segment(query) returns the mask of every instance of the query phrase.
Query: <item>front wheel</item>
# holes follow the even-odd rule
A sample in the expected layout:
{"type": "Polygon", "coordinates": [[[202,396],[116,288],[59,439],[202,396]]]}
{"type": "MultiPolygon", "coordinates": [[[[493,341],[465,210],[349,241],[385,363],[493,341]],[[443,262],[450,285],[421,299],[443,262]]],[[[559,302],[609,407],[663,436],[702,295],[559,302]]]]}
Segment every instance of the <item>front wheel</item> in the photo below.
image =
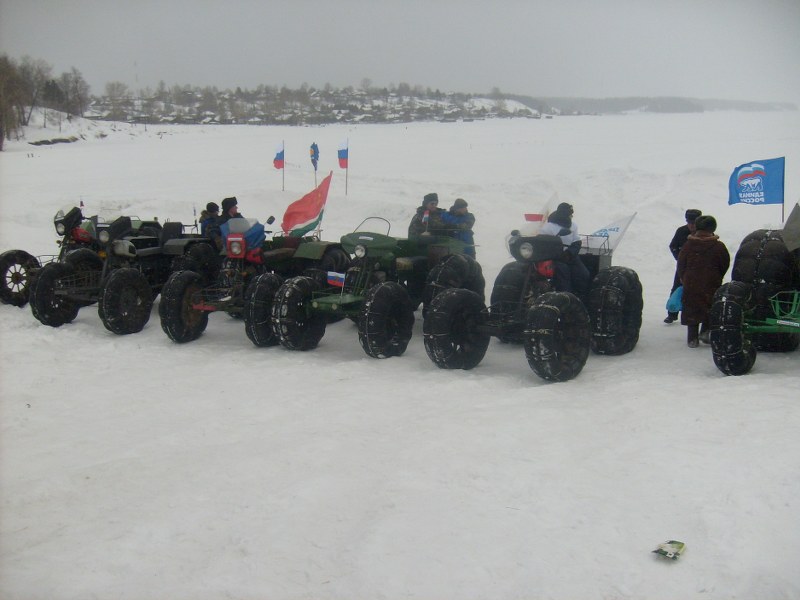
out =
{"type": "Polygon", "coordinates": [[[30,302],[33,315],[43,324],[53,327],[57,327],[75,320],[80,308],[78,303],[56,292],[63,287],[62,279],[74,274],[74,269],[69,265],[62,263],[48,263],[39,272],[31,292],[30,302]]]}
{"type": "Polygon", "coordinates": [[[414,321],[414,312],[411,300],[405,288],[396,282],[384,282],[370,288],[366,295],[358,320],[359,341],[366,354],[374,358],[384,358],[403,355],[411,338],[414,321]]]}
{"type": "Polygon", "coordinates": [[[262,347],[274,346],[279,343],[278,337],[274,334],[271,323],[271,311],[275,296],[283,281],[278,275],[266,273],[256,277],[247,288],[245,295],[243,316],[245,324],[246,335],[255,346],[262,347]]]}
{"type": "Polygon", "coordinates": [[[636,272],[626,267],[610,267],[599,272],[592,282],[589,294],[589,313],[591,321],[591,348],[595,353],[603,355],[621,355],[632,351],[638,341],[642,320],[643,298],[642,286],[636,272]]]}
{"type": "Polygon", "coordinates": [[[130,268],[118,268],[112,272],[102,290],[98,302],[98,313],[106,329],[118,335],[125,335],[140,332],[149,320],[153,302],[152,292],[148,282],[144,275],[136,269],[130,268]]]}
{"type": "Polygon", "coordinates": [[[271,319],[273,331],[282,346],[290,350],[305,351],[315,349],[324,335],[326,327],[326,319],[324,315],[312,313],[310,306],[313,292],[317,289],[317,283],[310,277],[298,276],[288,280],[277,290],[271,309],[271,319]]]}
{"type": "Polygon", "coordinates": [[[543,379],[560,382],[571,380],[580,373],[586,362],[590,349],[590,336],[589,317],[585,307],[578,297],[568,292],[548,292],[539,297],[529,309],[524,334],[524,344],[526,356],[531,369],[543,379]]]}
{"type": "Polygon", "coordinates": [[[37,258],[22,250],[11,250],[0,254],[0,303],[21,307],[28,303],[32,272],[39,268],[40,264],[37,258]]]}
{"type": "Polygon", "coordinates": [[[714,363],[723,374],[736,376],[748,373],[755,363],[757,352],[751,341],[744,333],[745,310],[751,301],[751,287],[737,280],[724,284],[716,291],[710,313],[710,342],[714,363]]]}
{"type": "Polygon", "coordinates": [[[184,343],[196,340],[205,331],[210,313],[193,308],[193,296],[202,290],[202,277],[196,272],[185,270],[173,273],[162,289],[159,310],[160,321],[162,329],[171,340],[178,343],[184,343]]]}
{"type": "Polygon", "coordinates": [[[444,290],[437,295],[429,307],[423,324],[424,342],[426,352],[431,360],[441,369],[471,369],[478,365],[484,357],[491,339],[489,335],[478,332],[477,328],[482,323],[486,308],[478,293],[465,289],[456,288],[444,290]]]}

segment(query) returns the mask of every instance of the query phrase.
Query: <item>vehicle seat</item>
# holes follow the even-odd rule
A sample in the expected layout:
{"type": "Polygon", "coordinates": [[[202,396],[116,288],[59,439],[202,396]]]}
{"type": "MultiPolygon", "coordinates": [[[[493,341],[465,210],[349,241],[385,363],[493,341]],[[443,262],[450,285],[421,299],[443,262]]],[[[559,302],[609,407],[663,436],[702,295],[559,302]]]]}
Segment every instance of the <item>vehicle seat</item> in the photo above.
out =
{"type": "Polygon", "coordinates": [[[160,246],[163,248],[168,240],[175,239],[182,237],[183,229],[182,223],[178,222],[167,222],[162,227],[160,235],[160,246]]]}

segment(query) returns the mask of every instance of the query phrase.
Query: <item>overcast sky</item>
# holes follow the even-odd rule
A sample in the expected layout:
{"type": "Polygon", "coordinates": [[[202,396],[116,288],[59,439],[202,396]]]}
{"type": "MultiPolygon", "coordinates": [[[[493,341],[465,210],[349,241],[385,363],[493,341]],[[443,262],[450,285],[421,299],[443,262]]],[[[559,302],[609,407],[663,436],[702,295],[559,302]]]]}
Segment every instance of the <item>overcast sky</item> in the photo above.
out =
{"type": "Polygon", "coordinates": [[[543,96],[675,96],[800,103],[800,0],[473,0],[156,0],[0,0],[0,51],[17,60],[26,54],[52,64],[55,76],[75,66],[98,95],[109,81],[122,81],[135,90],[158,83],[253,88],[259,85],[359,86],[366,77],[379,86],[404,83],[448,91],[483,93],[497,87],[504,92],[543,96]]]}

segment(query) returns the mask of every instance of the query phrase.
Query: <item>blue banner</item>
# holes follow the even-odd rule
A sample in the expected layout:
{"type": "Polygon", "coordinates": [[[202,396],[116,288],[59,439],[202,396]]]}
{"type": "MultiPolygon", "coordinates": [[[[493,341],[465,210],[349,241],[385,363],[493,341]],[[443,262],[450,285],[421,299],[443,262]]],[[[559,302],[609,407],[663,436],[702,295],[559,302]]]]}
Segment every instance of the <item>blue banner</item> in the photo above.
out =
{"type": "Polygon", "coordinates": [[[317,170],[317,168],[319,157],[319,149],[316,143],[312,143],[310,147],[310,158],[315,171],[317,170]]]}
{"type": "Polygon", "coordinates": [[[784,185],[785,157],[779,158],[757,161],[741,165],[734,170],[729,180],[729,205],[740,203],[756,205],[763,204],[784,204],[784,185]]]}

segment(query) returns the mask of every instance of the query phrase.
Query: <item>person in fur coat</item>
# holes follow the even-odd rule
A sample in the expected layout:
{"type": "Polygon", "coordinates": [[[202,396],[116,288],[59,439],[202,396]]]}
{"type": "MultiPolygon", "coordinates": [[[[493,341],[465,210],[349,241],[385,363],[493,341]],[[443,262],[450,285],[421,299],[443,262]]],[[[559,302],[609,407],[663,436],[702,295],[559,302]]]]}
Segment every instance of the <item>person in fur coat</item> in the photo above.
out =
{"type": "Polygon", "coordinates": [[[683,287],[683,309],[681,313],[681,324],[688,326],[687,343],[690,348],[698,347],[700,341],[708,343],[708,329],[709,315],[714,293],[720,286],[730,264],[730,256],[726,247],[714,233],[718,224],[712,215],[704,215],[697,218],[695,222],[696,231],[688,237],[678,256],[677,272],[683,287]]]}

